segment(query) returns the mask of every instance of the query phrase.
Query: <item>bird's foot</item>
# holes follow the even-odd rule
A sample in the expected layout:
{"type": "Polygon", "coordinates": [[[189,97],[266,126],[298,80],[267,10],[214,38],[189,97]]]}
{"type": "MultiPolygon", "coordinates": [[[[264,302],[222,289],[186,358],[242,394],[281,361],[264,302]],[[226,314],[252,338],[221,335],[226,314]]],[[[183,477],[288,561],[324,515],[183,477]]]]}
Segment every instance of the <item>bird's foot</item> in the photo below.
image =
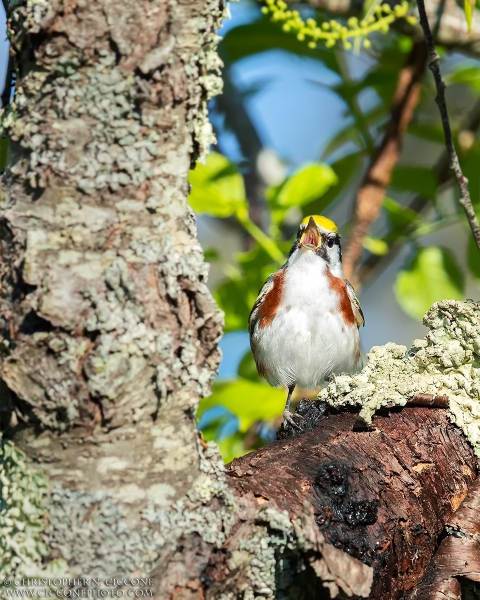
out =
{"type": "Polygon", "coordinates": [[[283,413],[283,417],[284,421],[283,422],[284,428],[286,425],[286,423],[288,423],[294,428],[301,430],[301,429],[298,425],[294,420],[295,418],[297,419],[304,420],[303,416],[297,413],[292,413],[287,409],[285,409],[283,413]]]}
{"type": "Polygon", "coordinates": [[[335,373],[332,373],[328,378],[328,384],[335,383],[336,383],[336,378],[335,373]]]}

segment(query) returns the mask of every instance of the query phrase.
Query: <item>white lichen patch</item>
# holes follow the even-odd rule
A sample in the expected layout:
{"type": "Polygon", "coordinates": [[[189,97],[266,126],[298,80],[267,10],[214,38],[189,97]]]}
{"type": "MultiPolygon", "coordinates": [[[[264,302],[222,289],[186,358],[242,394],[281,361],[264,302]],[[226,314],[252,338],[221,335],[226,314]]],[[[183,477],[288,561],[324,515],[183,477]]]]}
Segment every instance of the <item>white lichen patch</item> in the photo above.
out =
{"type": "Polygon", "coordinates": [[[64,182],[76,182],[77,187],[87,195],[106,188],[115,191],[121,186],[131,185],[138,186],[154,175],[155,161],[161,152],[159,145],[160,136],[152,125],[150,116],[141,114],[135,109],[134,100],[137,96],[139,83],[131,72],[116,66],[116,58],[113,52],[103,51],[95,68],[81,69],[72,58],[65,57],[63,64],[65,72],[50,80],[40,78],[36,71],[24,78],[16,96],[16,105],[19,111],[25,111],[25,117],[18,118],[8,129],[12,139],[19,142],[23,148],[30,150],[27,177],[32,187],[46,187],[45,169],[48,164],[64,182]],[[43,102],[49,102],[55,108],[58,127],[48,137],[40,133],[44,118],[40,111],[27,111],[30,97],[40,85],[42,89],[43,102]]]}
{"type": "Polygon", "coordinates": [[[49,494],[47,481],[42,473],[28,466],[26,455],[10,441],[0,440],[0,580],[30,577],[54,577],[65,572],[65,561],[55,560],[45,566],[41,564],[50,551],[44,541],[43,534],[46,522],[45,504],[49,494]]]}
{"type": "Polygon", "coordinates": [[[429,394],[434,397],[447,395],[449,402],[448,417],[460,427],[475,449],[476,456],[480,456],[480,305],[473,301],[463,302],[448,300],[433,305],[424,318],[424,324],[430,328],[424,340],[415,340],[410,350],[405,347],[390,343],[380,347],[373,347],[368,356],[369,362],[358,375],[341,375],[319,394],[319,398],[336,407],[354,405],[361,408],[360,417],[368,424],[372,422],[372,417],[376,410],[387,407],[404,406],[418,394],[429,394]]]}

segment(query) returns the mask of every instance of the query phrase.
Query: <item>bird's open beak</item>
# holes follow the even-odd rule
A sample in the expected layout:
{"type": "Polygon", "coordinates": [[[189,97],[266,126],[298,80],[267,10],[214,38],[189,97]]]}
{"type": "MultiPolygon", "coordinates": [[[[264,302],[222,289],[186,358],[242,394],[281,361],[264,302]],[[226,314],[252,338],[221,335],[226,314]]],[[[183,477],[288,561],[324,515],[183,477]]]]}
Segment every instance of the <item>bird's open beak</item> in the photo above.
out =
{"type": "Polygon", "coordinates": [[[311,217],[304,232],[303,233],[300,239],[300,246],[306,249],[315,250],[321,245],[322,241],[316,224],[313,218],[311,217]]]}

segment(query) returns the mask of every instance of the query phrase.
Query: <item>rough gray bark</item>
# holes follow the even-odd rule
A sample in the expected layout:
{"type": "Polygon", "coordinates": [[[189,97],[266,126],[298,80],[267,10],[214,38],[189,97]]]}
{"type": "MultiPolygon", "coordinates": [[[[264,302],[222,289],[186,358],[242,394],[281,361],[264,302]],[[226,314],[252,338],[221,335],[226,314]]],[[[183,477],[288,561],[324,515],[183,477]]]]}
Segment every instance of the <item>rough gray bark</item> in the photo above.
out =
{"type": "MultiPolygon", "coordinates": [[[[11,3],[12,44],[19,73],[19,87],[5,124],[13,145],[1,205],[2,252],[0,309],[2,408],[4,431],[41,472],[48,488],[48,518],[34,544],[47,546],[45,561],[69,576],[160,572],[176,552],[176,536],[160,525],[166,518],[173,533],[182,514],[164,512],[189,490],[191,508],[201,505],[205,472],[214,469],[206,459],[194,427],[198,399],[207,394],[219,360],[218,343],[222,319],[206,287],[207,268],[195,236],[194,218],[187,204],[188,173],[193,157],[208,148],[212,139],[206,115],[206,100],[221,87],[214,44],[223,9],[222,0],[188,2],[111,0],[29,1],[11,3]]],[[[206,541],[217,541],[226,513],[221,510],[207,518],[217,518],[217,528],[206,541]]],[[[210,492],[226,510],[221,489],[210,492]]]]}

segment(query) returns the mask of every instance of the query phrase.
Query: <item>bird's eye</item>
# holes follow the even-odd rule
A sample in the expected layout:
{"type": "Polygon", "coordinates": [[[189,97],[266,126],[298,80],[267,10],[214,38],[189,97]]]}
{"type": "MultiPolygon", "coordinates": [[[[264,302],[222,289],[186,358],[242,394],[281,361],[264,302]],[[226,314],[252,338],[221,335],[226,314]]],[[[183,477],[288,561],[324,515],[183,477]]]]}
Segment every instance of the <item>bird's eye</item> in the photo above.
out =
{"type": "Polygon", "coordinates": [[[327,242],[327,244],[329,248],[333,248],[333,247],[335,244],[335,239],[333,238],[329,238],[327,242]]]}

